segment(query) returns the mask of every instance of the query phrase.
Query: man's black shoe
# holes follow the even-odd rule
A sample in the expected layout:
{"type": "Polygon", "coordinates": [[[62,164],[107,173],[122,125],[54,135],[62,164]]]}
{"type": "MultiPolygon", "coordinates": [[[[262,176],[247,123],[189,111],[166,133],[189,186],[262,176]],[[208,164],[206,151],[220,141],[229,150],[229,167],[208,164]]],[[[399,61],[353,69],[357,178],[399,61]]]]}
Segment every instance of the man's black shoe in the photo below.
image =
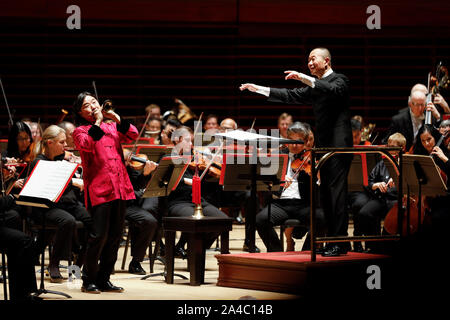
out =
{"type": "Polygon", "coordinates": [[[175,251],[174,253],[175,257],[180,258],[184,259],[183,260],[187,258],[187,254],[185,250],[183,248],[179,247],[175,247],[175,251]]]}
{"type": "Polygon", "coordinates": [[[145,275],[146,273],[146,272],[142,267],[140,263],[140,262],[132,260],[129,265],[128,271],[132,274],[145,275]]]}
{"type": "Polygon", "coordinates": [[[340,246],[336,245],[331,245],[333,246],[329,246],[322,254],[322,256],[326,256],[328,257],[335,256],[339,256],[347,253],[347,251],[346,249],[342,249],[340,246]]]}
{"type": "Polygon", "coordinates": [[[119,293],[124,291],[125,290],[121,287],[115,286],[109,281],[106,281],[108,282],[99,285],[98,288],[103,292],[115,292],[119,293]]]}
{"type": "Polygon", "coordinates": [[[99,289],[96,285],[91,283],[92,284],[87,284],[82,286],[81,289],[82,292],[93,294],[99,294],[102,292],[99,289]]]}
{"type": "MultiPolygon", "coordinates": [[[[243,247],[243,251],[250,252],[250,250],[247,243],[244,243],[243,247]]],[[[255,247],[255,251],[253,252],[258,253],[260,253],[261,252],[259,248],[256,245],[255,247]]]]}

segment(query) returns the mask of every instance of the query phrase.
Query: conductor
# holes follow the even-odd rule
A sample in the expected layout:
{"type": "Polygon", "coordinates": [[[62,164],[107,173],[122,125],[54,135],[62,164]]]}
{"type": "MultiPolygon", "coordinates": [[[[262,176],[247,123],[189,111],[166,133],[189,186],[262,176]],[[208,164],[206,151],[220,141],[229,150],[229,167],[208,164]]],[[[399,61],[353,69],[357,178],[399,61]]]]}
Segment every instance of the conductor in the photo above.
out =
{"type": "MultiPolygon", "coordinates": [[[[285,80],[291,79],[301,81],[306,87],[287,89],[264,87],[249,83],[241,84],[240,91],[247,90],[267,96],[269,102],[278,102],[290,104],[311,104],[315,120],[315,125],[317,141],[316,147],[352,147],[352,134],[350,122],[349,99],[349,80],[345,75],[334,72],[331,67],[331,56],[329,50],[325,48],[315,48],[310,53],[308,59],[308,67],[312,76],[291,70],[285,71],[285,80]]],[[[320,190],[320,198],[327,222],[328,236],[347,236],[348,220],[345,203],[347,195],[347,179],[352,157],[343,154],[329,158],[321,169],[320,174],[321,179],[320,190]]],[[[326,256],[336,256],[347,252],[349,247],[342,244],[332,244],[327,246],[322,254],[326,256]]]]}

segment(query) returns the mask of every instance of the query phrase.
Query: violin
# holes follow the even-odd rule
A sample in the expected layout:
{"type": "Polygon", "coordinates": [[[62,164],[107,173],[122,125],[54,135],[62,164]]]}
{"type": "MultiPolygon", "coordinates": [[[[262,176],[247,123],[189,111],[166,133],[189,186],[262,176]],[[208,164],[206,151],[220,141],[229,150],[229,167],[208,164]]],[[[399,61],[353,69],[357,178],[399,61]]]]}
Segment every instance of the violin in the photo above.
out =
{"type": "MultiPolygon", "coordinates": [[[[134,155],[131,155],[130,158],[129,166],[131,166],[134,170],[141,171],[143,170],[145,165],[148,160],[148,158],[146,154],[138,154],[134,155]]],[[[131,152],[129,149],[124,148],[123,150],[124,154],[124,158],[127,159],[131,152]]]]}
{"type": "Polygon", "coordinates": [[[197,150],[197,154],[195,155],[196,159],[196,160],[190,162],[189,167],[190,169],[194,170],[197,168],[201,171],[208,169],[207,173],[212,177],[219,179],[221,175],[222,164],[217,161],[213,161],[203,154],[202,153],[201,151],[197,150]]]}
{"type": "Polygon", "coordinates": [[[294,172],[301,171],[305,172],[306,173],[310,176],[311,176],[311,166],[310,151],[303,151],[302,154],[291,163],[291,167],[294,172]]]}

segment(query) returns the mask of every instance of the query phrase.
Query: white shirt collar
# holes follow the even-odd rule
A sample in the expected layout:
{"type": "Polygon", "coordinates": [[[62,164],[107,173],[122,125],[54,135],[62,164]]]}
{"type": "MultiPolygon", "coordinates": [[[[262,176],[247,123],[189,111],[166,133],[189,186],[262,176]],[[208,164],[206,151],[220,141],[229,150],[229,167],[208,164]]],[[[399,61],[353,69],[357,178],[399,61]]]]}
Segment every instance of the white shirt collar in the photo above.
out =
{"type": "Polygon", "coordinates": [[[331,67],[330,69],[329,69],[325,72],[321,78],[321,79],[326,77],[332,73],[333,71],[331,67]]]}

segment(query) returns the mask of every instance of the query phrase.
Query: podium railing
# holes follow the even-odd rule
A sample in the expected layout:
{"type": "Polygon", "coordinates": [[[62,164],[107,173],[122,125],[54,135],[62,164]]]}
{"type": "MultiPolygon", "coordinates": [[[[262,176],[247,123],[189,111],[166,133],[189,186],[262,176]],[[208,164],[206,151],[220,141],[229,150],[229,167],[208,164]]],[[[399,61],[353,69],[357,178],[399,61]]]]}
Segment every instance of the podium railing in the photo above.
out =
{"type": "Polygon", "coordinates": [[[310,220],[311,262],[316,261],[316,243],[337,242],[349,242],[357,240],[362,241],[378,241],[397,240],[401,239],[403,212],[402,200],[403,196],[403,186],[401,174],[402,170],[402,158],[403,152],[400,147],[350,147],[338,148],[311,148],[311,163],[314,164],[316,163],[317,154],[324,154],[319,160],[316,165],[311,165],[311,178],[310,209],[311,209],[310,220]],[[342,236],[316,237],[315,231],[316,197],[317,174],[326,162],[330,158],[338,154],[354,154],[356,153],[376,153],[384,155],[390,161],[398,175],[398,184],[397,188],[398,192],[398,229],[396,235],[364,236],[342,236]],[[394,151],[398,152],[399,161],[397,162],[390,152],[390,151],[394,151]]]}

